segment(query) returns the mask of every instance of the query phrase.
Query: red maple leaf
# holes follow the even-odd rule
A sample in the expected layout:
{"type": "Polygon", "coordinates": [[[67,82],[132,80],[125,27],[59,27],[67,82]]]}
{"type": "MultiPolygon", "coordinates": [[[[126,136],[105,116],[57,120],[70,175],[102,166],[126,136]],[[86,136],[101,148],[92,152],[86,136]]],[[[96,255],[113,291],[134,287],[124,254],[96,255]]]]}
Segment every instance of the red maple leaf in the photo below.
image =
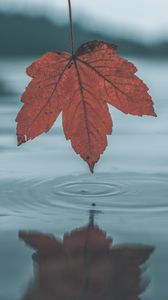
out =
{"type": "Polygon", "coordinates": [[[60,52],[49,52],[36,61],[27,68],[27,74],[33,78],[20,99],[25,102],[16,119],[17,124],[18,145],[32,139],[51,128],[59,115],[62,112],[63,127],[66,139],[71,141],[71,144],[76,153],[80,155],[89,165],[91,172],[93,172],[94,166],[107,146],[107,135],[112,134],[112,120],[108,108],[108,104],[110,104],[127,114],[137,115],[141,116],[146,115],[156,116],[153,106],[153,102],[148,92],[148,87],[135,74],[137,71],[136,67],[125,59],[116,55],[116,46],[102,41],[93,40],[83,44],[74,54],[72,42],[72,53],[60,52]]]}

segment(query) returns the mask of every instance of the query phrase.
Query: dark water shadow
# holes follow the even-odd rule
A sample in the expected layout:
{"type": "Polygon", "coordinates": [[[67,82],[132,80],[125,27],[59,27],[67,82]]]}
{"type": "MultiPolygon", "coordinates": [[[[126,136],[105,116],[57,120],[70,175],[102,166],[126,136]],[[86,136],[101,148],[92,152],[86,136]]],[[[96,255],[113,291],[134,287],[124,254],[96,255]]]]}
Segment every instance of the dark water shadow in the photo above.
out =
{"type": "Polygon", "coordinates": [[[41,233],[34,231],[19,231],[19,238],[24,241],[26,245],[36,250],[32,256],[34,268],[34,277],[22,299],[27,300],[49,300],[53,299],[70,300],[113,300],[138,300],[140,294],[146,290],[150,282],[149,278],[144,274],[147,267],[146,263],[150,256],[154,250],[153,246],[131,244],[113,245],[113,240],[106,235],[106,232],[102,231],[95,223],[95,215],[101,212],[95,209],[95,204],[92,204],[93,208],[89,212],[89,221],[87,225],[81,228],[77,228],[69,233],[64,234],[63,240],[57,239],[54,235],[41,233]]]}

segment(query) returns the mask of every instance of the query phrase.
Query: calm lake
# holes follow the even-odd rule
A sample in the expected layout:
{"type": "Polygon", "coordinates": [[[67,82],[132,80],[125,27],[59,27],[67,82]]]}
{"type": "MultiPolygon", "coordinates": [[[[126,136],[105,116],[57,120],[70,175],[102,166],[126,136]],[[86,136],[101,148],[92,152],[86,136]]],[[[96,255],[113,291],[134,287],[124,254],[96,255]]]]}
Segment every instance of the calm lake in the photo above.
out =
{"type": "Polygon", "coordinates": [[[39,137],[19,147],[16,146],[15,118],[18,111],[21,107],[20,96],[30,79],[25,73],[25,68],[36,58],[15,59],[8,58],[0,60],[0,219],[0,300],[48,300],[52,299],[85,300],[93,299],[104,300],[112,299],[117,300],[168,300],[168,95],[168,61],[159,61],[131,58],[138,68],[138,76],[142,78],[148,86],[155,105],[155,109],[158,117],[137,117],[129,115],[125,115],[113,107],[110,108],[113,120],[113,134],[108,139],[108,147],[95,167],[95,174],[91,174],[86,163],[75,154],[71,147],[70,142],[65,140],[60,117],[50,132],[39,137]]]}

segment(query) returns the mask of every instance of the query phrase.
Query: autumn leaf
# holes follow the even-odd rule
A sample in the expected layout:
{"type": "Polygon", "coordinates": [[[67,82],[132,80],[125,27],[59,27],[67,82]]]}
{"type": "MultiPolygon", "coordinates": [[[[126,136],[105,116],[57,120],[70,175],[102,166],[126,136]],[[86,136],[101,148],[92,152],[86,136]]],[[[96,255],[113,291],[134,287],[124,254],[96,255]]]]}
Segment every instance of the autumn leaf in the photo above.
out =
{"type": "Polygon", "coordinates": [[[18,145],[32,139],[51,128],[59,115],[62,112],[63,127],[66,139],[71,141],[71,144],[76,153],[80,155],[88,164],[92,173],[95,164],[107,146],[107,135],[111,134],[112,130],[112,120],[108,108],[108,103],[125,113],[139,116],[146,115],[156,116],[154,111],[153,104],[146,85],[135,74],[137,70],[133,64],[123,58],[116,56],[116,46],[102,41],[95,40],[85,43],[78,49],[74,55],[62,52],[49,52],[33,63],[27,70],[27,74],[33,78],[23,94],[21,99],[24,105],[18,114],[16,121],[18,122],[17,127],[18,145]]]}
{"type": "Polygon", "coordinates": [[[68,0],[70,20],[71,46],[71,53],[59,52],[50,52],[44,55],[27,68],[27,74],[33,78],[23,94],[21,99],[24,104],[17,116],[17,129],[18,145],[36,137],[42,133],[50,130],[60,113],[62,112],[63,127],[66,139],[71,141],[71,144],[76,153],[80,155],[89,165],[91,172],[93,172],[94,166],[107,146],[107,135],[112,134],[112,120],[108,108],[108,104],[110,104],[127,114],[138,115],[149,115],[156,116],[154,111],[152,99],[148,93],[148,87],[135,74],[137,70],[135,66],[127,60],[116,55],[116,46],[105,42],[96,40],[84,43],[75,53],[74,50],[71,5],[71,1],[68,0]]]}

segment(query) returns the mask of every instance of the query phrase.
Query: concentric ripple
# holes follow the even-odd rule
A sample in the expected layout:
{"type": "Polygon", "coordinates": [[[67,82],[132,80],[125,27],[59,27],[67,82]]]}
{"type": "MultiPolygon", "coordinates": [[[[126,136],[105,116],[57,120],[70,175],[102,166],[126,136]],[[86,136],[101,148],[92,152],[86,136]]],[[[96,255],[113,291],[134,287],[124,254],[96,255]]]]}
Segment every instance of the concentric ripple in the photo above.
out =
{"type": "Polygon", "coordinates": [[[102,211],[111,212],[121,211],[128,212],[153,212],[168,211],[168,193],[167,176],[152,175],[154,176],[135,174],[106,174],[103,173],[95,175],[76,175],[57,178],[49,178],[45,180],[28,181],[2,182],[0,187],[2,196],[1,205],[1,214],[19,214],[30,215],[43,214],[55,214],[59,208],[63,208],[67,210],[89,210],[93,201],[96,205],[96,208],[102,211]]]}
{"type": "Polygon", "coordinates": [[[54,187],[55,191],[55,194],[60,195],[62,195],[74,197],[78,196],[79,197],[88,198],[107,197],[114,196],[121,193],[122,191],[122,186],[115,184],[103,182],[95,182],[97,181],[90,182],[80,181],[78,182],[67,182],[64,184],[57,185],[54,187]]]}

